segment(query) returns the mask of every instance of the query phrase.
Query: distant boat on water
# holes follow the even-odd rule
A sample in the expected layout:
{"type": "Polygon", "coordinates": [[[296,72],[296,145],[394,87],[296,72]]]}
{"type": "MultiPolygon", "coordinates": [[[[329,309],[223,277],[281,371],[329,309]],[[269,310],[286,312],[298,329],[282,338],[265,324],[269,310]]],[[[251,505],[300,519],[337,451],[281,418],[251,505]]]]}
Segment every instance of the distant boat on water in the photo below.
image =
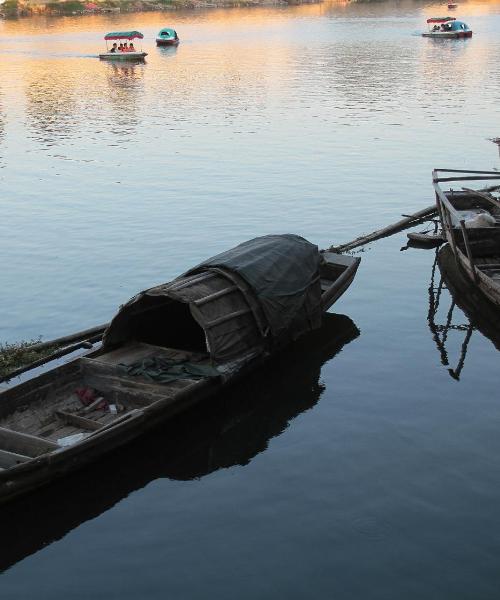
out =
{"type": "MultiPolygon", "coordinates": [[[[113,44],[111,49],[108,48],[108,41],[119,42],[125,41],[125,47],[127,41],[131,42],[135,39],[143,39],[143,34],[138,31],[121,31],[117,32],[111,32],[105,35],[106,47],[106,52],[98,55],[101,60],[116,60],[125,61],[136,60],[134,61],[143,60],[147,55],[147,53],[142,51],[142,48],[138,51],[134,49],[130,51],[127,47],[123,50],[121,50],[122,42],[118,48],[116,43],[113,44]]],[[[130,45],[133,49],[133,44],[130,45]]]]}
{"type": "Polygon", "coordinates": [[[157,46],[177,46],[180,41],[176,31],[171,28],[162,28],[159,32],[156,38],[156,42],[157,46]]]}
{"type": "Polygon", "coordinates": [[[461,21],[456,20],[456,17],[435,17],[427,19],[428,31],[421,34],[423,37],[444,38],[468,38],[472,36],[472,30],[469,29],[468,25],[461,21]]]}

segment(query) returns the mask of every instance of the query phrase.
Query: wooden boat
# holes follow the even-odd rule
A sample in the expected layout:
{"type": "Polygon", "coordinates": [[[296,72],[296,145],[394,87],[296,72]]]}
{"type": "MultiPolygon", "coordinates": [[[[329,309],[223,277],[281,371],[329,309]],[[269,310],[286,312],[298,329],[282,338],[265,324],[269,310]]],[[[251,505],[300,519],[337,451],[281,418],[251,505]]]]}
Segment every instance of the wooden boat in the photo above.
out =
{"type": "Polygon", "coordinates": [[[410,242],[417,247],[430,248],[438,246],[445,241],[443,235],[440,233],[424,232],[426,233],[416,232],[411,232],[407,234],[407,236],[410,242]]]}
{"type": "Polygon", "coordinates": [[[124,444],[155,424],[218,392],[247,374],[294,340],[321,326],[323,315],[351,284],[360,262],[359,258],[322,251],[297,235],[258,237],[204,262],[173,281],[141,292],[121,308],[106,330],[101,348],[2,392],[0,400],[0,501],[10,499],[94,460],[105,452],[124,444]]]}
{"type": "Polygon", "coordinates": [[[485,180],[496,180],[500,185],[500,173],[493,171],[466,171],[443,169],[435,169],[433,173],[433,184],[435,189],[437,206],[443,232],[452,249],[457,264],[464,273],[491,302],[500,307],[500,200],[498,196],[499,184],[481,190],[463,187],[459,190],[444,191],[440,184],[447,182],[463,182],[470,185],[470,181],[485,180]]]}
{"type": "Polygon", "coordinates": [[[458,3],[450,2],[449,2],[447,6],[450,10],[456,9],[458,7],[458,3]]]}
{"type": "Polygon", "coordinates": [[[143,39],[143,34],[137,31],[123,31],[121,32],[111,32],[105,35],[106,47],[106,52],[99,54],[99,58],[103,60],[122,61],[142,61],[147,55],[147,53],[142,51],[142,49],[134,51],[119,51],[115,42],[110,49],[108,42],[126,41],[131,41],[135,39],[143,39]]]}
{"type": "Polygon", "coordinates": [[[455,17],[435,17],[427,19],[428,31],[421,34],[424,37],[430,37],[438,39],[449,39],[468,38],[472,37],[472,30],[469,29],[468,25],[461,21],[457,21],[455,17]]]}
{"type": "Polygon", "coordinates": [[[156,46],[177,46],[180,41],[176,31],[170,28],[162,28],[159,32],[156,38],[156,46]]]}

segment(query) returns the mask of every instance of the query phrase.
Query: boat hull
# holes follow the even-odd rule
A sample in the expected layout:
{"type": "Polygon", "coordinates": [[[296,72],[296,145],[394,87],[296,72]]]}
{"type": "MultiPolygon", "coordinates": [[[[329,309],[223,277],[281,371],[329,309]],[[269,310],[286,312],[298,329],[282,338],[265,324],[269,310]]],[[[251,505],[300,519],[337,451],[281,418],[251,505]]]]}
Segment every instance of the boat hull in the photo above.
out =
{"type": "Polygon", "coordinates": [[[147,56],[147,52],[119,52],[111,53],[109,52],[100,54],[99,57],[101,60],[122,61],[138,61],[143,60],[147,56]]]}
{"type": "Polygon", "coordinates": [[[447,287],[456,303],[476,327],[500,349],[500,314],[497,304],[491,303],[482,291],[476,285],[472,278],[464,273],[465,269],[458,265],[451,247],[448,243],[439,251],[438,258],[439,267],[447,287]]]}
{"type": "Polygon", "coordinates": [[[461,250],[461,249],[455,246],[454,251],[452,245],[451,236],[447,235],[448,242],[449,242],[455,257],[457,264],[469,280],[477,286],[477,287],[490,302],[500,308],[500,284],[492,278],[488,276],[478,268],[473,269],[471,266],[467,257],[461,250]]]}
{"type": "Polygon", "coordinates": [[[176,46],[178,45],[180,40],[177,38],[178,39],[172,38],[168,39],[156,38],[156,45],[161,47],[168,46],[176,46]]]}
{"type": "Polygon", "coordinates": [[[422,37],[427,37],[437,39],[454,39],[471,38],[473,31],[458,31],[456,32],[428,32],[422,33],[422,37]]]}

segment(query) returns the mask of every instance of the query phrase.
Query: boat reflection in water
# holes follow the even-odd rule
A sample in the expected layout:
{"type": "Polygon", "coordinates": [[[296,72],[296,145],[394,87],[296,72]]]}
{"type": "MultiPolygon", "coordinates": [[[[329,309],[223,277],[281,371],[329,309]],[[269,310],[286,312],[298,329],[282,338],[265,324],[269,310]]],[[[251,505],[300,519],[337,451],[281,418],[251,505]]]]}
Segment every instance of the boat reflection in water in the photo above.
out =
{"type": "Polygon", "coordinates": [[[219,469],[248,464],[255,456],[267,449],[269,440],[282,434],[293,419],[316,404],[325,388],[320,381],[321,367],[361,333],[348,316],[326,313],[322,328],[305,336],[273,359],[253,377],[227,390],[205,406],[196,407],[113,453],[102,457],[100,461],[46,487],[2,507],[0,518],[2,541],[0,552],[0,571],[5,569],[62,537],[85,521],[96,517],[136,490],[159,478],[190,480],[200,478],[219,469]]]}
{"type": "Polygon", "coordinates": [[[487,300],[477,287],[461,270],[457,265],[451,247],[447,244],[438,251],[432,268],[431,281],[429,287],[429,301],[428,324],[441,357],[441,363],[448,368],[448,372],[454,379],[459,380],[464,366],[469,343],[474,331],[478,330],[486,337],[492,341],[496,348],[500,350],[500,310],[487,300]],[[447,348],[451,331],[460,331],[463,335],[458,360],[454,369],[450,364],[447,348]],[[451,297],[444,323],[437,323],[437,314],[447,289],[451,297]],[[456,306],[462,311],[468,322],[454,323],[453,319],[456,306]]]}

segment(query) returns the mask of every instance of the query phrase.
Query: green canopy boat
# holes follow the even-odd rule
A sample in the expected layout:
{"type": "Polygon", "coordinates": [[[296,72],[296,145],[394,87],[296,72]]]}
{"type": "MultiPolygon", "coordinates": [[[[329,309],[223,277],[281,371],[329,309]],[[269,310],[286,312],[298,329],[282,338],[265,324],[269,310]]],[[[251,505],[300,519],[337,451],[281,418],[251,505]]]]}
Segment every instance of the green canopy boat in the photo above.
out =
{"type": "Polygon", "coordinates": [[[132,40],[137,39],[143,39],[143,34],[135,30],[133,31],[127,31],[111,32],[105,35],[104,38],[106,42],[106,53],[99,54],[99,58],[105,60],[128,60],[143,60],[147,53],[143,52],[141,46],[140,50],[136,50],[132,40]],[[114,42],[110,48],[108,43],[110,41],[114,42]],[[131,42],[129,46],[126,41],[131,42]],[[118,41],[121,43],[118,45],[118,41]]]}
{"type": "Polygon", "coordinates": [[[162,28],[159,32],[156,38],[156,42],[157,46],[177,46],[180,41],[176,31],[171,28],[162,28]]]}

